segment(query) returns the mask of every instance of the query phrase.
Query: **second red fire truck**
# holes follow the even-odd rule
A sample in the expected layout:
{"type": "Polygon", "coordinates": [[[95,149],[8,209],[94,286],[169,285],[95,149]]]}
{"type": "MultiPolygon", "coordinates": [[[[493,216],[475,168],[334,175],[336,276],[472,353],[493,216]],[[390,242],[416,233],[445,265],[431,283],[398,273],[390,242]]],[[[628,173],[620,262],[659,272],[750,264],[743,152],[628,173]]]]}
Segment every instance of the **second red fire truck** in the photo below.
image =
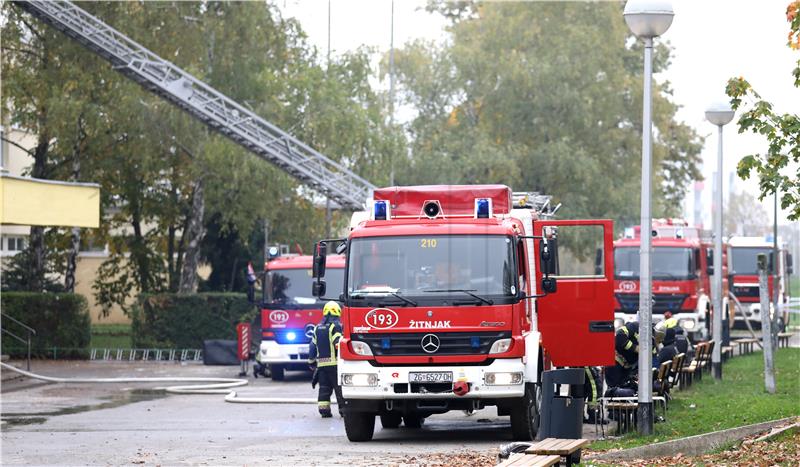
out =
{"type": "Polygon", "coordinates": [[[339,378],[345,400],[344,423],[349,441],[371,440],[377,416],[384,427],[419,427],[428,416],[454,410],[475,410],[494,405],[500,415],[510,415],[513,438],[527,440],[535,438],[539,421],[541,371],[553,367],[614,364],[612,221],[606,220],[551,220],[548,198],[532,194],[513,194],[506,185],[394,187],[376,190],[368,214],[356,215],[347,239],[320,241],[315,250],[315,296],[342,300],[344,336],[340,343],[339,378]],[[345,290],[340,296],[338,286],[326,293],[328,273],[325,268],[327,252],[346,252],[345,290]],[[595,252],[599,249],[600,262],[595,265],[595,252]]]}
{"type": "MultiPolygon", "coordinates": [[[[323,303],[311,294],[312,278],[312,257],[307,255],[288,255],[277,257],[267,263],[263,280],[265,284],[261,307],[261,340],[254,367],[254,375],[266,375],[270,372],[272,380],[283,380],[285,370],[308,371],[308,350],[314,326],[321,321],[323,303]]],[[[335,289],[340,291],[343,280],[344,256],[332,255],[327,258],[328,277],[332,292],[335,289]]]]}
{"type": "MultiPolygon", "coordinates": [[[[705,340],[711,333],[713,302],[711,295],[711,279],[713,272],[713,241],[709,238],[705,238],[700,230],[679,219],[655,219],[652,228],[648,234],[652,236],[652,261],[653,322],[663,321],[664,312],[670,312],[693,341],[705,340]]],[[[615,296],[615,326],[619,327],[627,322],[637,320],[639,304],[640,230],[638,225],[626,232],[626,237],[614,242],[615,296]]],[[[728,285],[726,258],[723,250],[723,319],[729,316],[728,285]]]]}

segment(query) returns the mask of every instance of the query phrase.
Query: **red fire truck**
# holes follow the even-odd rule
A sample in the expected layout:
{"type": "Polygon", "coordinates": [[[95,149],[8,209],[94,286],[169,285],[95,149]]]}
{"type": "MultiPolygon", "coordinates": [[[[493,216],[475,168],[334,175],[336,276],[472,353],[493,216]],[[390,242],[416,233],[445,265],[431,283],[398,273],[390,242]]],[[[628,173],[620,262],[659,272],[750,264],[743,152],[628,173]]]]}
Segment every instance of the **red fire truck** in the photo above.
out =
{"type": "MultiPolygon", "coordinates": [[[[733,293],[742,306],[742,313],[737,313],[735,319],[738,324],[744,325],[745,318],[751,321],[754,326],[759,327],[761,323],[761,310],[758,281],[757,262],[757,256],[762,253],[767,255],[768,261],[768,282],[770,298],[770,314],[774,312],[775,285],[777,279],[778,295],[779,304],[786,305],[789,300],[789,293],[788,289],[789,275],[793,273],[792,257],[784,246],[779,246],[779,251],[776,274],[774,255],[774,243],[762,237],[731,237],[728,244],[728,256],[730,260],[730,273],[733,284],[733,293]]],[[[784,310],[778,321],[779,329],[783,329],[788,320],[788,309],[784,307],[784,310]]]]}
{"type": "MultiPolygon", "coordinates": [[[[312,257],[307,255],[288,255],[278,257],[268,262],[265,267],[261,312],[261,341],[254,368],[254,375],[266,375],[269,370],[272,380],[283,380],[285,370],[308,370],[308,349],[314,326],[321,321],[323,302],[311,295],[312,281],[312,257]]],[[[327,258],[328,275],[332,291],[338,283],[340,292],[343,283],[344,257],[339,255],[332,255],[327,258]]]]}
{"type": "MultiPolygon", "coordinates": [[[[713,273],[713,241],[709,238],[704,238],[702,232],[695,227],[690,227],[686,221],[678,219],[655,219],[650,234],[652,238],[653,322],[661,321],[665,312],[669,311],[689,336],[695,341],[706,339],[711,334],[713,301],[711,297],[711,277],[713,273]]],[[[640,227],[628,228],[624,237],[614,243],[615,293],[616,302],[615,315],[615,326],[619,327],[628,321],[636,321],[639,303],[640,227]]],[[[728,284],[725,253],[723,248],[723,309],[728,317],[728,284]]]]}
{"type": "Polygon", "coordinates": [[[428,416],[454,410],[474,410],[496,405],[499,414],[511,416],[511,431],[516,439],[532,440],[538,431],[541,373],[545,367],[609,365],[614,363],[612,222],[608,220],[552,220],[548,197],[535,194],[513,194],[508,187],[500,185],[395,187],[376,190],[366,220],[356,221],[347,239],[323,240],[315,248],[315,295],[325,296],[325,258],[334,244],[338,253],[346,252],[345,291],[342,295],[344,336],[340,343],[339,377],[345,401],[344,424],[349,441],[371,440],[377,415],[384,428],[419,427],[428,416]],[[598,269],[593,258],[598,247],[602,258],[598,269]]]}

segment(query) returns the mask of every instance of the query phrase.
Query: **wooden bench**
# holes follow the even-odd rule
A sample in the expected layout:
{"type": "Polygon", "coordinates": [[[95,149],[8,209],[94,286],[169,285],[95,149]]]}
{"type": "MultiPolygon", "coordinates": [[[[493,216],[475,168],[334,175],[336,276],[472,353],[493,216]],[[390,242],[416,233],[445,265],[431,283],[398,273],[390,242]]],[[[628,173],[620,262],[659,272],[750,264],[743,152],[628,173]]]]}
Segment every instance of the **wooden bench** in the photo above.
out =
{"type": "Polygon", "coordinates": [[[555,465],[562,459],[559,455],[533,455],[522,453],[516,453],[518,454],[513,454],[506,460],[498,465],[498,467],[522,466],[537,467],[547,467],[555,465]]]}
{"type": "Polygon", "coordinates": [[[784,347],[789,347],[789,342],[793,334],[794,333],[786,332],[782,332],[777,334],[778,340],[779,348],[784,347]]]}
{"type": "Polygon", "coordinates": [[[567,466],[580,463],[581,449],[589,444],[589,440],[585,439],[569,439],[547,438],[534,444],[526,450],[526,454],[547,455],[552,455],[564,457],[567,466]]]}
{"type": "Polygon", "coordinates": [[[734,347],[732,346],[723,346],[725,347],[721,347],[721,353],[722,361],[724,362],[733,357],[734,351],[734,347]]]}
{"type": "Polygon", "coordinates": [[[754,344],[758,341],[754,338],[744,338],[734,341],[738,346],[739,351],[739,355],[743,355],[752,353],[754,344]]]}
{"type": "Polygon", "coordinates": [[[636,416],[638,404],[634,402],[610,402],[605,405],[611,419],[615,419],[617,423],[617,427],[616,431],[617,435],[623,434],[629,431],[637,425],[636,416]]]}

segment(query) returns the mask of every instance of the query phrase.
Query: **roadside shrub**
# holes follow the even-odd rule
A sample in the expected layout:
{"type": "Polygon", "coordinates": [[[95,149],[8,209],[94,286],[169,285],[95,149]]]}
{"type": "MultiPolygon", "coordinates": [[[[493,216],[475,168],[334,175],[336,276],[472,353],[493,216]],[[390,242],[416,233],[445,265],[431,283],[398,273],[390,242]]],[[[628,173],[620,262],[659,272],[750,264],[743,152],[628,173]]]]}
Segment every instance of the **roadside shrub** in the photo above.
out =
{"type": "MultiPolygon", "coordinates": [[[[31,356],[42,357],[87,357],[91,335],[91,322],[86,299],[82,295],[67,293],[3,292],[0,298],[0,307],[4,314],[24,323],[35,330],[37,334],[31,338],[31,356]]],[[[24,357],[27,353],[26,345],[3,332],[2,341],[2,353],[15,357],[24,357]]],[[[24,339],[28,336],[25,330],[10,320],[3,318],[3,328],[24,339]]]]}
{"type": "Polygon", "coordinates": [[[245,294],[231,293],[213,293],[183,294],[166,293],[162,294],[145,294],[141,296],[132,311],[132,337],[134,348],[189,348],[198,349],[202,348],[203,340],[212,339],[236,339],[235,326],[240,322],[252,320],[256,313],[256,307],[248,301],[245,294]]]}

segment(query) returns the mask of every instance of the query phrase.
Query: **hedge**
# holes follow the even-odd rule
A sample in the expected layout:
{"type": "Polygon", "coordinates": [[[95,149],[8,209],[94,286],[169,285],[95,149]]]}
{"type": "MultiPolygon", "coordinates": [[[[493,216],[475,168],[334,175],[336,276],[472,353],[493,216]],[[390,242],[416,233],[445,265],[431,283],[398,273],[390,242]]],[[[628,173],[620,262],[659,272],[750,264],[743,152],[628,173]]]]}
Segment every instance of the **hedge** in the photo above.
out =
{"type": "MultiPolygon", "coordinates": [[[[37,334],[31,338],[31,348],[32,356],[41,357],[87,357],[91,334],[91,322],[86,299],[81,295],[66,293],[4,292],[0,296],[0,307],[3,313],[27,325],[35,330],[37,334]]],[[[2,353],[17,357],[24,357],[28,351],[26,345],[3,333],[2,340],[2,353]]],[[[25,339],[28,333],[17,324],[3,318],[3,328],[25,339]]]]}
{"type": "Polygon", "coordinates": [[[251,321],[256,315],[256,307],[248,301],[245,294],[231,293],[213,293],[183,294],[165,293],[163,294],[145,294],[140,297],[132,311],[132,335],[133,345],[137,348],[181,348],[198,349],[202,348],[203,340],[212,339],[236,339],[236,324],[243,321],[251,321]]]}

